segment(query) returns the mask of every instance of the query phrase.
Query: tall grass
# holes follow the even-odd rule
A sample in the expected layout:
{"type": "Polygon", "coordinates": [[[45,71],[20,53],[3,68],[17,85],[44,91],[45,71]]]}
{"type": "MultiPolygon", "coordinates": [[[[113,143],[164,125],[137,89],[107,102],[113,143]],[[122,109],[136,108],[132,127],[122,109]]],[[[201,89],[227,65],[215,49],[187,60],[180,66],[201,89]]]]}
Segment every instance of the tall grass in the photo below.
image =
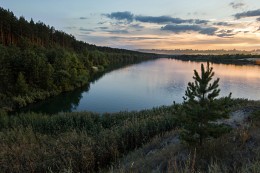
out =
{"type": "MultiPolygon", "coordinates": [[[[132,157],[140,159],[139,164],[136,160],[128,162],[128,166],[118,168],[122,172],[127,172],[130,164],[130,172],[142,170],[147,171],[152,170],[155,166],[157,171],[167,172],[167,170],[190,171],[198,171],[213,172],[219,170],[230,172],[234,171],[257,172],[259,169],[260,151],[259,147],[260,141],[260,122],[259,106],[249,120],[251,125],[243,129],[239,129],[216,140],[206,142],[202,149],[198,148],[196,154],[196,158],[191,156],[192,162],[186,162],[185,158],[190,152],[185,146],[180,144],[168,147],[178,136],[178,123],[177,116],[181,110],[181,105],[175,105],[173,106],[163,107],[137,112],[122,112],[110,114],[108,113],[101,115],[89,112],[73,113],[62,113],[51,115],[32,113],[24,113],[17,115],[6,115],[4,111],[0,111],[0,172],[98,172],[111,169],[111,163],[115,163],[131,152],[143,146],[147,146],[140,154],[132,157]],[[170,161],[176,161],[178,167],[174,167],[174,162],[170,161]],[[162,138],[169,132],[169,134],[166,139],[162,138]],[[155,137],[158,144],[153,141],[155,137]],[[145,156],[149,156],[148,160],[145,156]]],[[[230,106],[231,110],[237,105],[248,106],[249,101],[243,100],[235,100],[230,106]]],[[[254,105],[253,101],[250,105],[254,105]]],[[[115,172],[117,172],[115,165],[115,172]]]]}
{"type": "Polygon", "coordinates": [[[115,161],[132,150],[141,146],[151,140],[155,135],[159,135],[176,127],[176,120],[173,114],[176,111],[174,106],[169,107],[164,107],[138,112],[123,112],[112,114],[104,114],[103,116],[93,113],[84,112],[80,113],[62,113],[54,115],[50,115],[31,113],[10,116],[2,114],[0,118],[0,170],[3,172],[44,172],[49,171],[56,172],[69,169],[74,172],[95,172],[102,168],[104,168],[112,162],[115,161]]]}
{"type": "MultiPolygon", "coordinates": [[[[217,173],[221,172],[226,173],[234,172],[243,173],[256,173],[260,172],[260,102],[251,102],[254,104],[243,104],[247,107],[240,107],[240,109],[249,108],[253,110],[247,121],[239,127],[224,135],[216,139],[206,141],[202,146],[195,148],[191,146],[186,146],[181,143],[177,143],[173,141],[178,134],[178,130],[171,131],[161,136],[157,136],[150,142],[121,159],[117,164],[110,168],[110,173],[146,172],[162,172],[169,173],[173,172],[182,173],[201,173],[199,172],[217,173]]],[[[239,99],[237,102],[242,103],[239,99]]]]}

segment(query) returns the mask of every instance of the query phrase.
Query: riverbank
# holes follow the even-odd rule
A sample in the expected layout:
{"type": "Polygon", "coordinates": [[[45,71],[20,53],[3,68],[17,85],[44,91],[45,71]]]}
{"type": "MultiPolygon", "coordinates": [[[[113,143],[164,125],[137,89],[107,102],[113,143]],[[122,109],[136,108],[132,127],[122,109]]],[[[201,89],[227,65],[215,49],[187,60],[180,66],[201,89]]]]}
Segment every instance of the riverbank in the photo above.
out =
{"type": "MultiPolygon", "coordinates": [[[[174,166],[174,162],[168,165],[160,161],[161,159],[169,161],[167,153],[175,152],[180,154],[176,159],[177,168],[181,169],[183,164],[180,159],[187,162],[187,155],[194,150],[183,145],[173,146],[167,149],[168,144],[176,144],[178,141],[176,137],[178,134],[178,121],[176,118],[181,108],[181,105],[166,106],[138,112],[122,112],[102,115],[88,112],[62,113],[51,115],[31,113],[21,114],[10,116],[1,113],[0,120],[0,161],[1,159],[0,169],[4,172],[44,172],[48,171],[57,172],[63,171],[78,172],[102,172],[110,170],[110,172],[116,172],[121,170],[127,172],[132,169],[134,173],[139,170],[148,167],[143,171],[150,170],[149,165],[155,165],[159,172],[172,169],[170,166],[174,166]],[[137,160],[126,159],[134,153],[142,151],[138,157],[133,157],[137,160]],[[139,161],[145,156],[153,156],[153,160],[158,160],[155,162],[151,162],[146,159],[139,161]],[[159,145],[163,152],[157,152],[156,147],[159,145]],[[141,169],[139,165],[143,165],[141,169]]],[[[237,99],[230,104],[230,108],[233,112],[244,107],[254,107],[257,109],[252,112],[258,117],[260,102],[237,99]]],[[[230,148],[223,148],[222,143],[215,143],[219,145],[206,148],[205,154],[209,154],[213,151],[217,153],[214,147],[218,147],[227,152],[230,148]]],[[[196,160],[197,165],[204,161],[200,159],[201,150],[197,149],[196,160]]],[[[237,134],[237,140],[241,140],[245,137],[239,138],[239,134],[233,130],[229,135],[237,134]]],[[[235,143],[227,144],[225,141],[224,146],[230,147],[235,143]]],[[[257,125],[253,124],[249,126],[253,128],[257,125]]],[[[207,160],[212,155],[207,155],[207,160]]],[[[210,140],[206,145],[209,143],[214,144],[210,140]]],[[[255,159],[252,154],[251,160],[255,159]]],[[[204,169],[199,167],[197,169],[204,169]]]]}
{"type": "MultiPolygon", "coordinates": [[[[185,89],[192,78],[193,73],[193,69],[200,70],[201,63],[195,62],[187,62],[179,60],[164,58],[159,58],[161,59],[150,60],[117,68],[112,71],[105,71],[98,76],[96,74],[95,81],[90,81],[90,85],[87,85],[79,89],[56,96],[41,102],[19,110],[25,112],[30,111],[37,112],[41,112],[49,114],[54,114],[61,112],[92,111],[100,113],[126,111],[138,111],[144,109],[150,109],[157,106],[164,105],[171,105],[174,100],[177,103],[182,103],[185,89]]],[[[258,100],[260,97],[260,93],[258,92],[258,87],[260,84],[260,76],[259,78],[260,69],[258,66],[244,65],[236,65],[214,64],[215,76],[220,78],[220,85],[221,93],[220,97],[225,96],[232,92],[232,98],[247,98],[251,100],[258,100]]]]}
{"type": "Polygon", "coordinates": [[[136,63],[152,58],[158,57],[157,55],[137,52],[128,50],[97,46],[78,40],[73,36],[62,31],[56,30],[52,27],[41,22],[35,23],[32,18],[30,22],[21,17],[17,18],[10,10],[6,10],[0,7],[1,20],[8,25],[6,28],[1,29],[0,50],[0,75],[1,79],[0,88],[0,108],[9,111],[15,110],[33,103],[39,102],[48,98],[70,91],[74,90],[90,83],[90,82],[98,72],[113,68],[115,66],[136,63]]]}
{"type": "Polygon", "coordinates": [[[154,136],[174,128],[175,124],[174,116],[172,107],[163,107],[139,112],[123,112],[112,114],[104,114],[101,116],[98,114],[88,112],[76,113],[63,113],[52,115],[29,113],[12,116],[0,115],[0,145],[1,149],[0,154],[0,170],[4,172],[45,172],[49,170],[57,172],[67,169],[71,169],[75,172],[94,172],[106,167],[111,163],[117,160],[130,151],[141,146],[149,141],[154,136]]]}

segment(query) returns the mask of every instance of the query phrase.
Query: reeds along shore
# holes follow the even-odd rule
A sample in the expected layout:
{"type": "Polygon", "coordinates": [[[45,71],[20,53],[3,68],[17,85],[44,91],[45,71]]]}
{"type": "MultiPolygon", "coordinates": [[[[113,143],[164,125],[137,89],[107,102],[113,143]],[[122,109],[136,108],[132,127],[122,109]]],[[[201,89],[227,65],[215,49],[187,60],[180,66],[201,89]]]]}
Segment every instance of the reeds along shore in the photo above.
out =
{"type": "MultiPolygon", "coordinates": [[[[168,132],[178,130],[178,121],[177,116],[181,110],[182,106],[178,105],[167,106],[136,112],[123,112],[101,115],[89,112],[73,113],[61,113],[53,115],[49,115],[37,113],[23,113],[15,115],[8,115],[2,112],[0,118],[0,171],[5,172],[58,172],[66,170],[70,170],[73,172],[96,172],[109,169],[112,163],[116,163],[130,152],[150,143],[153,138],[159,138],[168,132]]],[[[259,102],[253,102],[240,99],[231,101],[230,109],[240,108],[249,105],[254,105],[259,102]]]]}
{"type": "Polygon", "coordinates": [[[148,142],[154,136],[173,129],[176,125],[174,115],[175,107],[163,107],[139,112],[122,112],[114,114],[104,114],[103,116],[93,113],[84,112],[80,113],[64,113],[53,115],[49,115],[29,113],[11,116],[5,115],[0,115],[0,145],[1,149],[0,154],[0,170],[4,172],[44,172],[49,171],[58,172],[69,168],[76,172],[94,172],[104,168],[124,155],[148,142]]]}

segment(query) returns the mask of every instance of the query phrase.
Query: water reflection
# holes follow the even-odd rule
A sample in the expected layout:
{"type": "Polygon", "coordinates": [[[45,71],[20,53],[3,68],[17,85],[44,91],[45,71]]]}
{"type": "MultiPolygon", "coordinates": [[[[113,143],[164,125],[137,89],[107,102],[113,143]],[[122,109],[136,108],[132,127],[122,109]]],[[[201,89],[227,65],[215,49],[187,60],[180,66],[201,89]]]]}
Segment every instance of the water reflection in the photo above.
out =
{"type": "Polygon", "coordinates": [[[45,113],[52,114],[60,112],[71,112],[77,110],[77,108],[81,99],[82,99],[82,93],[87,92],[89,88],[89,85],[82,88],[77,89],[72,92],[70,92],[64,93],[36,104],[33,104],[27,107],[20,110],[20,112],[25,112],[29,111],[36,112],[40,112],[45,113]]]}
{"type": "MultiPolygon", "coordinates": [[[[183,100],[182,97],[186,89],[188,81],[192,81],[193,71],[195,69],[199,70],[201,63],[195,62],[186,62],[170,59],[156,59],[158,60],[149,61],[127,67],[107,73],[98,80],[92,83],[86,88],[62,95],[46,101],[32,111],[42,110],[50,110],[51,113],[63,111],[85,111],[85,110],[103,113],[104,112],[112,112],[128,110],[136,110],[147,109],[158,106],[165,105],[170,105],[174,101],[180,104],[183,100]]],[[[257,101],[260,97],[260,66],[243,66],[233,65],[213,64],[215,76],[220,78],[221,96],[225,96],[232,92],[233,97],[253,99],[257,101]]]]}

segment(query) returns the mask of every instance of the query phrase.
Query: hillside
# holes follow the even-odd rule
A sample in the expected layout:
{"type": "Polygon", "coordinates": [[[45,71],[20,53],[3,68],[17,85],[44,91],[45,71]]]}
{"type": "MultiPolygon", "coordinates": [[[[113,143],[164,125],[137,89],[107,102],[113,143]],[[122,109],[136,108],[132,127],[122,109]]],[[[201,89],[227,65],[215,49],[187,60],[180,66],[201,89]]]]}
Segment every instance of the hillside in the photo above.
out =
{"type": "Polygon", "coordinates": [[[0,77],[1,81],[0,86],[0,107],[6,110],[10,110],[22,107],[27,105],[59,94],[63,92],[70,91],[78,87],[81,87],[89,83],[96,73],[99,73],[115,67],[138,62],[154,57],[155,55],[121,49],[117,49],[106,47],[100,47],[76,40],[74,36],[67,34],[62,31],[58,31],[51,27],[41,22],[34,22],[31,18],[30,22],[26,21],[24,17],[17,18],[13,13],[0,7],[0,77]]]}
{"type": "Polygon", "coordinates": [[[260,161],[259,152],[260,139],[259,135],[260,129],[260,110],[260,102],[253,102],[245,100],[236,100],[231,115],[230,119],[225,120],[227,124],[232,126],[233,130],[226,134],[218,138],[207,141],[206,143],[199,147],[191,146],[186,145],[179,140],[180,129],[176,128],[161,135],[157,135],[148,143],[125,156],[110,168],[109,172],[113,173],[140,172],[162,172],[169,173],[173,172],[182,173],[198,173],[202,172],[217,173],[221,172],[224,173],[232,172],[251,173],[256,173],[260,171],[259,159],[260,161]]]}

